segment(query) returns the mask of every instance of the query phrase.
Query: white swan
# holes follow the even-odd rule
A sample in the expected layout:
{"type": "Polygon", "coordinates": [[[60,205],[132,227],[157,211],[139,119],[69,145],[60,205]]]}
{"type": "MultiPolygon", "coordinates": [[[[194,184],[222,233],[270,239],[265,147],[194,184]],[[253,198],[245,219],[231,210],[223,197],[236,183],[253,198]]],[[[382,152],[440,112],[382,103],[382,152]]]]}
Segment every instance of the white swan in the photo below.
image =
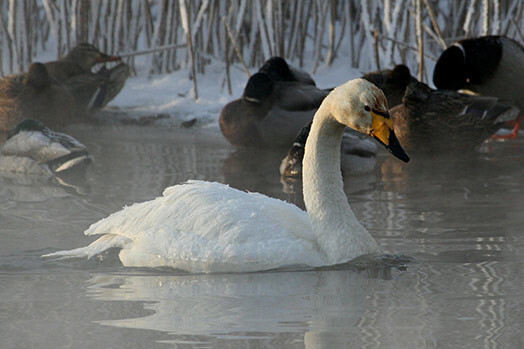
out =
{"type": "Polygon", "coordinates": [[[127,207],[92,225],[84,234],[103,236],[86,247],[49,254],[48,257],[91,257],[113,247],[120,248],[120,260],[124,265],[145,267],[168,266],[192,272],[234,272],[255,271],[301,265],[313,267],[343,263],[361,255],[380,252],[377,243],[357,219],[350,208],[344,191],[340,169],[340,143],[345,125],[376,138],[396,156],[405,161],[410,160],[393,133],[393,124],[387,113],[387,102],[381,90],[363,79],[355,79],[333,90],[324,101],[316,114],[306,146],[303,169],[304,197],[307,213],[293,205],[261,194],[243,192],[218,183],[192,181],[167,188],[162,197],[127,207]]]}

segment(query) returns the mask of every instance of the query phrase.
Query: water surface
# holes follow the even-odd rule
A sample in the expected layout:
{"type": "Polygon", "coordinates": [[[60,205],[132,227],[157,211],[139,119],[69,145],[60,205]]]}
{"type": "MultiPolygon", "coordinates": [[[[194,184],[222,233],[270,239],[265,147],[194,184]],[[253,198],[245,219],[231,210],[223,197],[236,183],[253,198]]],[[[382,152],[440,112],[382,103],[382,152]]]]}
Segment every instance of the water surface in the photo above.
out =
{"type": "Polygon", "coordinates": [[[216,128],[187,129],[124,125],[77,125],[67,131],[87,145],[94,160],[84,175],[64,179],[0,175],[0,344],[1,348],[114,347],[240,348],[524,348],[524,315],[523,285],[524,234],[523,157],[524,137],[509,142],[489,142],[478,152],[430,155],[412,154],[412,162],[405,164],[381,152],[375,171],[362,176],[345,175],[345,189],[355,213],[379,243],[385,253],[409,255],[418,261],[403,268],[378,267],[363,269],[344,267],[334,269],[235,274],[193,275],[167,270],[124,268],[113,253],[94,260],[45,261],[40,254],[83,246],[94,240],[82,233],[91,224],[126,205],[158,197],[165,187],[193,178],[221,182],[243,189],[262,192],[303,206],[300,185],[281,182],[278,172],[282,152],[237,151],[224,140],[216,128]]]}

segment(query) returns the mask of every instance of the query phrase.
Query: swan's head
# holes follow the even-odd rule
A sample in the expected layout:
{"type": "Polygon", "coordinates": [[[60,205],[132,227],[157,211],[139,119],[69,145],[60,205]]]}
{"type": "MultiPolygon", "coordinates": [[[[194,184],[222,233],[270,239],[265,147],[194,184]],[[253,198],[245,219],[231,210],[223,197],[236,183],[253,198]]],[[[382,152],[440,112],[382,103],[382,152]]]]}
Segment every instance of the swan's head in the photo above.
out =
{"type": "Polygon", "coordinates": [[[394,132],[393,121],[388,113],[387,100],[382,90],[366,80],[358,78],[350,81],[334,89],[326,99],[328,99],[328,104],[332,114],[338,122],[347,126],[355,130],[366,134],[374,138],[383,145],[394,155],[405,162],[409,161],[409,156],[399,142],[394,132]]]}

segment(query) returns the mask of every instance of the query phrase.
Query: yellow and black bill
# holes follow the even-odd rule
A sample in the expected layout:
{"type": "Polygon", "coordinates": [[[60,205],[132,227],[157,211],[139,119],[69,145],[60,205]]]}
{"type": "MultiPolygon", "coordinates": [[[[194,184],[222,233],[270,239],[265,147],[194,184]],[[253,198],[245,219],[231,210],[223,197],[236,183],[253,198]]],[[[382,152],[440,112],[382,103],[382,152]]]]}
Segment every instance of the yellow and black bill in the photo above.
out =
{"type": "Polygon", "coordinates": [[[372,120],[372,129],[369,134],[371,136],[388,149],[388,151],[401,160],[405,162],[409,161],[409,156],[398,140],[394,132],[393,127],[393,121],[390,116],[388,112],[381,111],[373,109],[371,110],[372,120]]]}

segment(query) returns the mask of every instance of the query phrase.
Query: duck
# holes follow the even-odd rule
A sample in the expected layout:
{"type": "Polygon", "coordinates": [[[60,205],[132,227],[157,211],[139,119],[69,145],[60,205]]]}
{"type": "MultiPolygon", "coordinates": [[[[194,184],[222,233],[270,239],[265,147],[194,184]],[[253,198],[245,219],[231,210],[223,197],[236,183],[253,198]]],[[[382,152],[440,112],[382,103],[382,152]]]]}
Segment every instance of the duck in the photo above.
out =
{"type": "MultiPolygon", "coordinates": [[[[524,46],[515,40],[502,36],[482,36],[480,37],[464,39],[456,42],[445,50],[438,59],[433,72],[433,83],[439,89],[459,90],[461,89],[470,90],[484,96],[494,96],[511,102],[524,112],[524,69],[522,65],[524,61],[524,46]]],[[[508,138],[513,138],[517,136],[522,118],[521,114],[508,138]]]]}
{"type": "Polygon", "coordinates": [[[103,67],[94,74],[91,69],[98,63],[114,62],[122,60],[119,56],[112,56],[99,51],[94,45],[86,43],[80,43],[68,52],[63,58],[53,61],[45,63],[50,76],[57,82],[66,86],[76,100],[77,107],[83,111],[96,111],[102,108],[118,95],[124,86],[126,80],[130,75],[130,69],[127,64],[121,63],[109,69],[103,67]]]}
{"type": "Polygon", "coordinates": [[[75,98],[77,107],[82,112],[97,112],[103,108],[118,95],[123,88],[127,79],[130,75],[130,68],[127,64],[121,63],[109,69],[103,67],[95,73],[82,74],[68,79],[64,84],[75,98]]]}
{"type": "Polygon", "coordinates": [[[266,62],[259,71],[250,77],[244,90],[242,97],[227,104],[222,110],[219,117],[219,123],[222,133],[231,144],[244,147],[259,146],[276,148],[283,147],[290,147],[297,134],[307,122],[311,121],[314,114],[329,91],[317,88],[312,78],[306,73],[294,68],[290,68],[284,59],[274,57],[266,62]]]}
{"type": "Polygon", "coordinates": [[[361,77],[371,82],[381,89],[385,94],[389,104],[390,109],[391,108],[402,103],[402,99],[404,95],[406,87],[411,83],[418,81],[412,76],[408,67],[402,64],[398,64],[393,67],[393,69],[385,69],[367,73],[361,77]]]}
{"type": "MultiPolygon", "coordinates": [[[[343,134],[341,144],[341,169],[343,174],[360,174],[368,172],[372,170],[376,162],[377,148],[376,144],[367,136],[346,127],[343,134]]],[[[298,177],[302,175],[302,164],[306,142],[313,122],[309,122],[298,134],[291,148],[281,162],[279,169],[281,176],[286,179],[298,177]]]]}
{"type": "Polygon", "coordinates": [[[66,251],[59,251],[42,256],[47,258],[94,257],[111,248],[118,248],[120,260],[125,267],[170,267],[194,273],[225,272],[249,272],[301,266],[316,267],[345,263],[363,255],[381,253],[377,242],[358,220],[350,207],[344,191],[340,167],[340,145],[345,126],[371,136],[402,161],[409,161],[409,156],[395,137],[393,121],[388,114],[386,98],[381,90],[364,79],[354,79],[336,88],[323,100],[315,115],[305,149],[303,175],[304,201],[307,212],[292,204],[257,193],[244,192],[216,182],[192,181],[166,188],[161,197],[148,201],[134,204],[95,223],[85,231],[85,235],[102,235],[88,246],[66,251]]]}
{"type": "Polygon", "coordinates": [[[261,67],[258,72],[263,72],[267,74],[273,81],[293,81],[308,85],[317,86],[310,74],[305,71],[288,64],[284,58],[278,56],[274,56],[267,60],[261,67]]]}
{"type": "Polygon", "coordinates": [[[62,85],[56,84],[49,74],[45,65],[36,61],[36,63],[31,64],[27,73],[10,75],[0,79],[0,131],[7,132],[17,124],[26,118],[34,118],[46,123],[53,127],[60,127],[73,121],[76,117],[75,99],[68,89],[62,85]]]}
{"type": "Polygon", "coordinates": [[[29,174],[48,175],[60,174],[65,173],[89,163],[90,159],[86,147],[74,138],[66,134],[52,131],[41,122],[33,119],[25,119],[19,123],[8,133],[6,142],[0,147],[0,171],[5,172],[29,174]]]}
{"type": "Polygon", "coordinates": [[[444,151],[472,150],[491,136],[507,122],[518,118],[519,110],[513,104],[505,102],[496,97],[471,95],[449,90],[435,90],[420,81],[408,85],[403,99],[403,103],[391,109],[391,116],[394,120],[395,132],[402,144],[410,151],[421,151],[437,153],[444,151]]]}
{"type": "Polygon", "coordinates": [[[54,61],[46,62],[45,64],[50,76],[60,83],[64,83],[71,78],[80,75],[91,73],[91,70],[95,64],[100,63],[120,61],[122,59],[117,56],[111,56],[99,51],[94,45],[86,43],[80,43],[69,51],[64,57],[54,61]]]}

